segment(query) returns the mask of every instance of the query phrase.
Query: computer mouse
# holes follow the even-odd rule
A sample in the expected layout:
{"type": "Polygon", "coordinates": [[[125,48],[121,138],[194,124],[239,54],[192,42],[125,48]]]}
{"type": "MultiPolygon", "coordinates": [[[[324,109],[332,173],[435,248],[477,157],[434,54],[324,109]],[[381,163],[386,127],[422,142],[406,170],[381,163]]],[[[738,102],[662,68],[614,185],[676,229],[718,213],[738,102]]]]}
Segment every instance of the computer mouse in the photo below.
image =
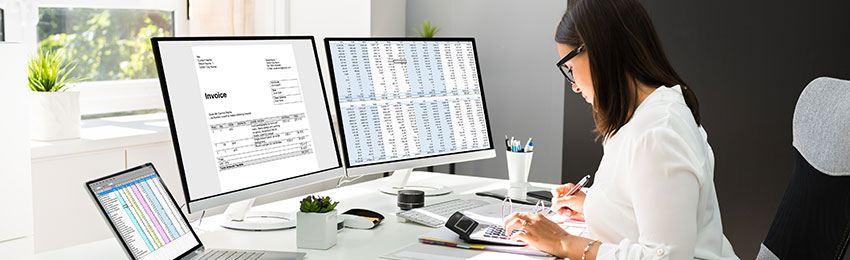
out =
{"type": "Polygon", "coordinates": [[[348,228],[361,229],[369,229],[373,228],[379,224],[384,218],[384,216],[374,211],[369,210],[365,209],[351,209],[343,213],[339,216],[344,219],[344,226],[348,228]]]}

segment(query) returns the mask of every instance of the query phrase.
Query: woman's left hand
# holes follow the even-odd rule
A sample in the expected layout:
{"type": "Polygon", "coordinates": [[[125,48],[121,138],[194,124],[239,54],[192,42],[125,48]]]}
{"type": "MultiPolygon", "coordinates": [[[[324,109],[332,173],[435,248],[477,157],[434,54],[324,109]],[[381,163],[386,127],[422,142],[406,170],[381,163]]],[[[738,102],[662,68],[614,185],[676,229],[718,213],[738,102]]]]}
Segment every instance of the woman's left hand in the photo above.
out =
{"type": "Polygon", "coordinates": [[[505,220],[504,225],[506,232],[510,232],[515,229],[523,230],[524,231],[515,233],[511,238],[513,240],[520,240],[525,242],[544,252],[560,257],[565,257],[567,252],[567,242],[571,235],[555,223],[540,214],[532,214],[524,212],[515,212],[505,220]]]}

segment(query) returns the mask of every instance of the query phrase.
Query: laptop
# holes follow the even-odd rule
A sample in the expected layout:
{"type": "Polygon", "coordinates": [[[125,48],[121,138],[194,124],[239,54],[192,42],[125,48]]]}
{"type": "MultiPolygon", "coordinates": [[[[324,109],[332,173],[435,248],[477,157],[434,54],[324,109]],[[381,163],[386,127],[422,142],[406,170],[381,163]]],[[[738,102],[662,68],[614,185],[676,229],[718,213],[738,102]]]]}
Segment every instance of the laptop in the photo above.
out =
{"type": "Polygon", "coordinates": [[[303,259],[305,253],[297,252],[256,251],[244,250],[222,250],[206,249],[182,213],[151,162],[110,175],[87,182],[86,188],[115,235],[121,243],[126,254],[132,259],[142,260],[165,259],[245,259],[258,260],[287,259],[298,260],[303,259]]]}

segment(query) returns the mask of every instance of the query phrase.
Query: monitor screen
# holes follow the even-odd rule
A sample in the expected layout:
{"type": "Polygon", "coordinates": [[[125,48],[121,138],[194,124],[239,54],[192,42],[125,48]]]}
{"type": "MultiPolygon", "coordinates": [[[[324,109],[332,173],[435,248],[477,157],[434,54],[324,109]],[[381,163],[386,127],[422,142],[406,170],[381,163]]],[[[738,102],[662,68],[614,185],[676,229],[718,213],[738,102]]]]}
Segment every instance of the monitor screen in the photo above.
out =
{"type": "Polygon", "coordinates": [[[120,240],[134,259],[175,259],[201,244],[193,232],[158,175],[151,164],[146,164],[87,184],[90,191],[120,240]]]}
{"type": "Polygon", "coordinates": [[[357,38],[351,39],[326,39],[337,104],[338,116],[341,126],[346,166],[353,167],[491,149],[492,145],[474,42],[472,38],[454,39],[429,39],[401,38],[395,39],[357,38]]]}
{"type": "MultiPolygon", "coordinates": [[[[313,37],[179,37],[175,38],[154,38],[154,52],[157,60],[178,161],[189,202],[200,200],[283,181],[294,180],[327,170],[341,167],[314,44],[313,37]]],[[[244,199],[261,195],[255,192],[244,199]]]]}

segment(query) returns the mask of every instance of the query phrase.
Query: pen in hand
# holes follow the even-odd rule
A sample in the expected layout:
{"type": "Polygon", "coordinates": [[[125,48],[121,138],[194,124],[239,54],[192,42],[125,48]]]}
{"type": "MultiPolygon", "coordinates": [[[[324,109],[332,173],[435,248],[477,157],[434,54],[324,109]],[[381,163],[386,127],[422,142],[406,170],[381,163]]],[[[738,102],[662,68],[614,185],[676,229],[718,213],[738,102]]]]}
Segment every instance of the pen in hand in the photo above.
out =
{"type": "Polygon", "coordinates": [[[590,175],[586,175],[572,188],[565,194],[558,194],[558,198],[567,197],[567,196],[571,196],[574,194],[589,181],[590,175]]]}
{"type": "MultiPolygon", "coordinates": [[[[575,185],[566,193],[561,193],[559,192],[557,196],[558,199],[574,195],[575,193],[589,181],[590,175],[586,175],[575,185]]],[[[554,205],[549,209],[550,213],[555,211],[554,205]]],[[[552,202],[553,204],[555,203],[554,198],[552,202]]],[[[565,206],[561,208],[568,208],[565,206]]]]}

